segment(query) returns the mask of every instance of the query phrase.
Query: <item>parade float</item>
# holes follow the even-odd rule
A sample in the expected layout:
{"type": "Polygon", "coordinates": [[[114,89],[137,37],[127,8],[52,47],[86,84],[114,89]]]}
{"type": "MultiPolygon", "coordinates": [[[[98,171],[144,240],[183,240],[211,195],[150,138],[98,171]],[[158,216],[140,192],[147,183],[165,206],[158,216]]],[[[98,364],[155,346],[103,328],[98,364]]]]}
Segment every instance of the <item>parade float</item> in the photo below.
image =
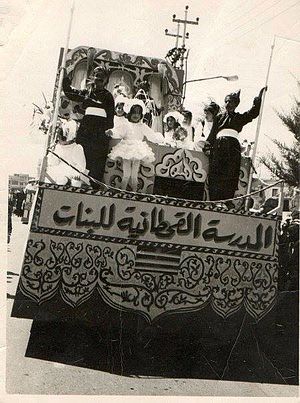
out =
{"type": "MultiPolygon", "coordinates": [[[[252,213],[245,207],[251,164],[251,157],[243,157],[240,178],[240,184],[234,209],[227,209],[226,205],[209,201],[206,186],[209,158],[201,151],[179,149],[153,143],[155,162],[152,166],[142,165],[139,172],[139,193],[117,189],[121,180],[122,164],[108,159],[102,188],[62,186],[41,180],[37,190],[18,288],[12,312],[13,317],[33,319],[36,323],[78,325],[95,327],[104,334],[108,328],[119,332],[120,341],[123,333],[129,334],[136,349],[143,334],[155,334],[155,350],[163,350],[166,341],[189,329],[196,339],[209,330],[209,338],[222,338],[222,334],[227,334],[226,348],[232,345],[246,322],[266,331],[270,323],[267,319],[276,304],[278,295],[278,250],[277,245],[280,215],[252,213]],[[178,198],[178,188],[182,196],[178,198]]],[[[164,107],[160,120],[161,129],[165,113],[180,108],[183,93],[184,71],[163,59],[134,55],[103,49],[80,47],[69,49],[60,55],[60,65],[64,65],[75,88],[84,88],[89,78],[89,71],[96,66],[103,66],[111,72],[107,88],[112,91],[118,84],[127,86],[132,95],[145,76],[150,84],[149,96],[164,107]]],[[[56,114],[73,113],[80,117],[80,106],[60,95],[60,71],[59,67],[54,94],[54,102],[58,106],[56,114]]],[[[136,372],[144,373],[148,363],[136,372]]],[[[31,351],[31,356],[43,357],[39,355],[31,351]]],[[[39,327],[34,336],[42,333],[39,327]]],[[[123,361],[121,373],[126,365],[123,361]]]]}

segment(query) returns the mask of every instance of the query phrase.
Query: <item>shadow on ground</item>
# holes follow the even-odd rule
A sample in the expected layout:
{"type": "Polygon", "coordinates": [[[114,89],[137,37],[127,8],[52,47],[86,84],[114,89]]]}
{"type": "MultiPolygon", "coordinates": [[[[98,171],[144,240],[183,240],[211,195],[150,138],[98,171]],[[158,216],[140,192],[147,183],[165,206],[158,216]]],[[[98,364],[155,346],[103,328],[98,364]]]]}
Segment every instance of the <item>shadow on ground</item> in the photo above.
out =
{"type": "Polygon", "coordinates": [[[208,379],[298,385],[298,292],[282,292],[279,297],[278,303],[270,313],[257,323],[243,310],[223,320],[208,307],[199,312],[191,314],[172,315],[159,320],[150,326],[142,318],[132,324],[127,314],[111,310],[115,316],[105,324],[94,326],[80,322],[34,321],[26,353],[28,357],[58,362],[128,376],[132,375],[164,377],[208,379]]]}

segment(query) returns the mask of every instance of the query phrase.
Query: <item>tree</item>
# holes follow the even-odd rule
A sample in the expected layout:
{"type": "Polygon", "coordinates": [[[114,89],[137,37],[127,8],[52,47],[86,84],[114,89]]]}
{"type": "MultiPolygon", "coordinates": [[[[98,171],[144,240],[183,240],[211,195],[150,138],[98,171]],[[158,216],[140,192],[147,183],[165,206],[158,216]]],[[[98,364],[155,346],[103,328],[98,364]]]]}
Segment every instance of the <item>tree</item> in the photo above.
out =
{"type": "MultiPolygon", "coordinates": [[[[281,119],[282,122],[293,135],[295,139],[293,144],[289,146],[277,140],[273,140],[274,144],[278,147],[280,154],[280,159],[273,154],[261,157],[260,160],[269,170],[274,175],[280,179],[282,179],[289,185],[293,187],[299,187],[300,178],[299,173],[300,145],[300,101],[295,98],[294,100],[294,104],[289,112],[282,112],[276,111],[277,116],[281,119]]],[[[300,81],[298,81],[298,86],[300,86],[300,81]]]]}

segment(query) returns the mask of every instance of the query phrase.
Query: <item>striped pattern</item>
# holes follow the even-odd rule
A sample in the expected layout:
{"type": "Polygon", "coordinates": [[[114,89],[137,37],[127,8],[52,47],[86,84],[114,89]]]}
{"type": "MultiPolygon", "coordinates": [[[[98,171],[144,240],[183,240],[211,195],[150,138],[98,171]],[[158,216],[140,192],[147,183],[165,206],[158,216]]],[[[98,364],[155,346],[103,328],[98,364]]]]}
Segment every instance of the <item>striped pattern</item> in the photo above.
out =
{"type": "MultiPolygon", "coordinates": [[[[67,230],[55,229],[56,228],[36,227],[31,226],[31,234],[35,233],[40,234],[48,234],[62,237],[95,240],[106,242],[111,242],[126,245],[135,245],[143,248],[147,247],[153,250],[163,247],[167,252],[169,257],[174,252],[175,254],[179,254],[183,251],[198,252],[218,254],[247,258],[270,261],[278,261],[278,248],[276,245],[276,252],[273,256],[241,251],[211,248],[200,246],[193,246],[170,243],[171,244],[157,242],[137,240],[133,239],[112,237],[90,233],[84,233],[67,230]]],[[[156,256],[157,252],[155,252],[156,256]]]]}
{"type": "Polygon", "coordinates": [[[139,271],[167,273],[173,274],[177,274],[179,267],[181,255],[181,250],[172,250],[170,251],[162,249],[158,250],[155,250],[147,248],[138,248],[136,256],[135,264],[135,268],[139,271]]]}
{"type": "Polygon", "coordinates": [[[9,284],[13,282],[14,277],[19,277],[19,274],[14,272],[8,271],[7,272],[7,284],[9,284]]]}

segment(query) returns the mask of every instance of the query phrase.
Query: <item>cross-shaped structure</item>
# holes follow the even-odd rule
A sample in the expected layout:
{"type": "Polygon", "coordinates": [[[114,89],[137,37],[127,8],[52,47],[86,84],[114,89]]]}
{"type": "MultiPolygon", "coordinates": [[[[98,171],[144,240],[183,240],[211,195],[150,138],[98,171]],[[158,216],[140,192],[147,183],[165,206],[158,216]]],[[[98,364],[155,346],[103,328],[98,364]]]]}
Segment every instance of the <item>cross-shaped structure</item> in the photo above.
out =
{"type": "Polygon", "coordinates": [[[171,49],[168,53],[166,57],[170,58],[170,61],[175,68],[177,63],[180,59],[180,68],[183,69],[184,63],[184,55],[186,50],[185,46],[185,42],[189,37],[189,33],[186,32],[187,24],[198,25],[199,21],[199,17],[197,17],[195,21],[188,20],[187,17],[189,6],[185,6],[185,15],[184,19],[178,19],[174,13],[172,21],[177,23],[177,32],[176,34],[168,32],[168,29],[165,30],[165,35],[172,36],[176,38],[175,47],[171,49]],[[180,27],[183,23],[183,35],[180,34],[180,27]],[[179,38],[182,38],[182,43],[181,47],[179,47],[179,38]]]}

